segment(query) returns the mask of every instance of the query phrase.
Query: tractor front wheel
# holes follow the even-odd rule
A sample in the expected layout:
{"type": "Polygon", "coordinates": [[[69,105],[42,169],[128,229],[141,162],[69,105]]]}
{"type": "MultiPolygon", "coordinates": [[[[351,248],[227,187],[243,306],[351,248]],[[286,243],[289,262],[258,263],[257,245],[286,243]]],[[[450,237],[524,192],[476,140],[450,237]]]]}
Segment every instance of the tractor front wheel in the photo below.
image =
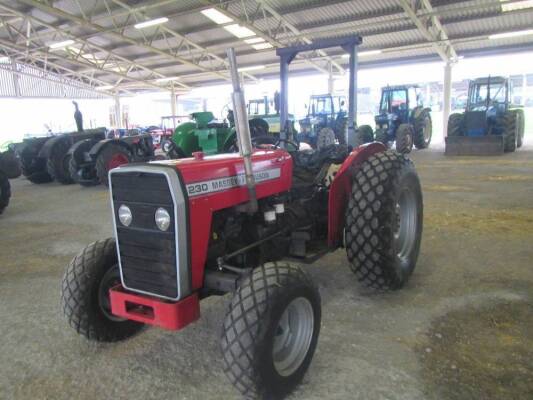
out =
{"type": "Polygon", "coordinates": [[[80,252],[70,263],[64,275],[62,283],[61,301],[63,312],[69,324],[78,333],[90,340],[102,342],[113,342],[128,338],[140,331],[144,325],[140,323],[123,319],[112,314],[109,295],[109,289],[120,283],[120,278],[115,240],[110,238],[105,240],[92,243],[80,252]]]}
{"type": "Polygon", "coordinates": [[[0,214],[2,214],[5,208],[8,206],[11,195],[11,189],[9,181],[7,175],[0,171],[0,214]]]}
{"type": "Polygon", "coordinates": [[[366,286],[382,290],[401,288],[407,282],[415,267],[420,249],[423,220],[423,203],[420,182],[412,162],[403,155],[389,150],[372,156],[358,168],[353,181],[351,195],[347,209],[345,238],[347,254],[351,268],[360,282],[366,286]]]}
{"type": "Polygon", "coordinates": [[[109,142],[104,148],[97,157],[96,164],[96,170],[99,181],[106,186],[109,186],[108,175],[110,170],[124,164],[130,163],[133,159],[131,152],[123,146],[109,142]]]}
{"type": "Polygon", "coordinates": [[[411,152],[413,146],[414,132],[413,126],[410,124],[401,124],[398,128],[396,134],[396,149],[399,153],[406,154],[411,152]]]}
{"type": "Polygon", "coordinates": [[[235,387],[247,398],[281,398],[295,388],[302,379],[311,362],[318,340],[321,318],[321,302],[318,290],[308,275],[298,266],[285,262],[271,262],[259,267],[243,279],[235,293],[225,319],[221,342],[224,361],[224,371],[235,387]]]}

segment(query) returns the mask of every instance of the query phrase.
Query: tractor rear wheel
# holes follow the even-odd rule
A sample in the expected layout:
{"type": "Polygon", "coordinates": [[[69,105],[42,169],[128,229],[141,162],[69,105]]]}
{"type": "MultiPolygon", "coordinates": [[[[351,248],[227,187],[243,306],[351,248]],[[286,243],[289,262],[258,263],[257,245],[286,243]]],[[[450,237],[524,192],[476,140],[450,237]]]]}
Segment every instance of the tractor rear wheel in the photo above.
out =
{"type": "Polygon", "coordinates": [[[415,267],[420,249],[423,221],[423,204],[421,186],[413,164],[407,157],[389,150],[372,156],[358,168],[353,180],[351,195],[347,208],[345,238],[347,254],[352,271],[363,285],[382,290],[399,289],[407,282],[415,267]]]}
{"type": "Polygon", "coordinates": [[[464,114],[460,113],[454,113],[449,116],[447,128],[447,136],[463,136],[464,128],[463,130],[464,122],[464,114]]]}
{"type": "Polygon", "coordinates": [[[32,146],[26,146],[22,151],[20,155],[21,167],[23,175],[31,182],[36,184],[47,183],[52,181],[53,179],[46,170],[46,163],[43,159],[38,157],[38,150],[37,153],[32,146]]]}
{"type": "Polygon", "coordinates": [[[417,149],[424,149],[428,147],[431,141],[432,135],[432,123],[431,116],[428,110],[424,109],[415,117],[414,122],[414,144],[417,149]]]}
{"type": "Polygon", "coordinates": [[[335,144],[335,135],[334,130],[328,127],[324,127],[318,132],[316,146],[317,149],[321,149],[331,145],[335,144]]]}
{"type": "Polygon", "coordinates": [[[518,128],[518,114],[514,111],[507,111],[501,118],[498,122],[501,124],[501,129],[503,133],[504,139],[504,152],[514,152],[517,147],[517,140],[519,135],[518,128]]]}
{"type": "Polygon", "coordinates": [[[399,153],[406,154],[411,152],[413,146],[414,132],[413,126],[410,124],[400,124],[397,130],[396,135],[396,149],[399,153]]]}
{"type": "Polygon", "coordinates": [[[69,171],[71,178],[82,186],[93,186],[99,184],[99,181],[96,175],[96,171],[94,166],[90,166],[82,167],[81,164],[87,165],[85,159],[85,153],[88,153],[91,149],[99,141],[92,139],[85,139],[82,143],[78,143],[75,150],[74,150],[69,162],[69,171]]]}
{"type": "Polygon", "coordinates": [[[98,179],[104,186],[109,186],[108,178],[108,174],[110,170],[124,164],[130,163],[133,159],[132,153],[126,148],[120,145],[112,143],[108,143],[100,153],[98,154],[96,162],[96,171],[98,179]]]}
{"type": "Polygon", "coordinates": [[[143,324],[129,320],[125,320],[112,314],[109,296],[109,289],[120,283],[120,276],[115,241],[112,237],[105,240],[94,242],[81,251],[70,263],[63,277],[61,293],[62,310],[69,324],[78,333],[90,340],[102,342],[112,342],[122,340],[132,336],[142,329],[143,324]]]}
{"type": "Polygon", "coordinates": [[[71,156],[67,154],[70,147],[70,141],[66,140],[59,140],[52,148],[48,157],[46,167],[48,174],[56,181],[63,184],[71,184],[75,181],[70,177],[69,165],[71,156]]]}
{"type": "Polygon", "coordinates": [[[0,171],[0,214],[2,214],[5,208],[8,206],[11,195],[11,189],[9,181],[7,175],[0,171]]]}
{"type": "Polygon", "coordinates": [[[247,398],[281,398],[295,388],[302,379],[312,360],[319,336],[321,317],[321,300],[318,290],[307,273],[297,266],[286,262],[272,262],[260,266],[242,280],[234,295],[225,319],[221,342],[224,361],[224,371],[235,387],[247,398]]]}
{"type": "Polygon", "coordinates": [[[518,122],[517,120],[518,127],[517,148],[518,148],[522,147],[525,128],[525,122],[524,113],[523,109],[519,109],[515,111],[518,115],[518,122]]]}
{"type": "Polygon", "coordinates": [[[358,146],[364,144],[368,143],[373,142],[374,138],[374,133],[372,129],[369,125],[363,125],[359,126],[356,132],[356,143],[358,146]]]}
{"type": "Polygon", "coordinates": [[[375,141],[381,142],[382,143],[386,146],[388,146],[388,141],[389,143],[388,136],[388,135],[386,130],[382,128],[377,128],[375,132],[375,141]]]}

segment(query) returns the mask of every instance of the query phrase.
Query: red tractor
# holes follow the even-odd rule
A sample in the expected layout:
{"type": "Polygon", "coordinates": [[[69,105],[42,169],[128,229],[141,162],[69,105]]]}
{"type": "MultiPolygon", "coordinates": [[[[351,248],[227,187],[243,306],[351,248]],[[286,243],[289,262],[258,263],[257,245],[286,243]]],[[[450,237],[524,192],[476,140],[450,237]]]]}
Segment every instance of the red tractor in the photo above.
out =
{"type": "MultiPolygon", "coordinates": [[[[346,249],[349,266],[361,284],[381,290],[402,288],[413,272],[420,248],[423,214],[421,186],[413,164],[405,156],[389,150],[380,143],[371,143],[352,150],[345,145],[334,144],[323,149],[302,151],[291,140],[282,138],[278,145],[252,149],[244,99],[240,87],[234,55],[230,48],[229,57],[234,85],[233,97],[240,154],[224,154],[205,157],[199,152],[192,158],[122,166],[110,172],[110,196],[114,219],[114,236],[91,244],[72,260],[62,281],[62,310],[71,326],[80,334],[94,341],[111,342],[130,338],[149,324],[171,330],[182,329],[199,318],[201,299],[232,292],[233,297],[224,321],[221,345],[226,375],[245,397],[271,396],[279,398],[290,392],[301,380],[311,362],[318,340],[321,323],[321,300],[317,287],[305,270],[293,262],[311,263],[321,256],[342,247],[346,249]]],[[[361,39],[350,41],[352,58],[361,39]]]]}

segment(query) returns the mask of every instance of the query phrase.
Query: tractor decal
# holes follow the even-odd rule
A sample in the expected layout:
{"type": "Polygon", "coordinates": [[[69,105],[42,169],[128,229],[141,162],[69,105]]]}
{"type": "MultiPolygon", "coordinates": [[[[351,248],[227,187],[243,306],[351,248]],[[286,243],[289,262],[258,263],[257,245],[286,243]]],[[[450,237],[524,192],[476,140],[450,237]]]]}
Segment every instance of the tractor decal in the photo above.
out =
{"type": "MultiPolygon", "coordinates": [[[[245,173],[231,176],[212,180],[192,183],[187,185],[187,192],[190,197],[208,194],[247,185],[246,182],[245,173]]],[[[281,175],[281,168],[275,168],[267,170],[255,172],[254,176],[256,183],[262,182],[279,178],[281,175]]]]}

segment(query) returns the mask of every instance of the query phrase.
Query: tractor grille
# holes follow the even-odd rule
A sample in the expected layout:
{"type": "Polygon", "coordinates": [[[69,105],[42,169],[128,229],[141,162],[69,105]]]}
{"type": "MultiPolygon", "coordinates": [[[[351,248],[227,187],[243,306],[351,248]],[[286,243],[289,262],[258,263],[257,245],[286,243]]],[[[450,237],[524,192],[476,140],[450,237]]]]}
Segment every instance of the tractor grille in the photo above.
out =
{"type": "Polygon", "coordinates": [[[119,171],[111,174],[111,189],[119,255],[123,283],[125,287],[132,290],[172,299],[179,298],[178,281],[178,271],[175,220],[175,208],[168,181],[163,173],[134,171],[129,172],[126,167],[123,172],[119,171]],[[154,215],[159,206],[165,208],[171,216],[171,223],[168,231],[162,232],[156,225],[154,215]],[[125,205],[130,208],[133,216],[131,224],[127,227],[120,222],[118,216],[118,210],[121,205],[125,205]]]}

